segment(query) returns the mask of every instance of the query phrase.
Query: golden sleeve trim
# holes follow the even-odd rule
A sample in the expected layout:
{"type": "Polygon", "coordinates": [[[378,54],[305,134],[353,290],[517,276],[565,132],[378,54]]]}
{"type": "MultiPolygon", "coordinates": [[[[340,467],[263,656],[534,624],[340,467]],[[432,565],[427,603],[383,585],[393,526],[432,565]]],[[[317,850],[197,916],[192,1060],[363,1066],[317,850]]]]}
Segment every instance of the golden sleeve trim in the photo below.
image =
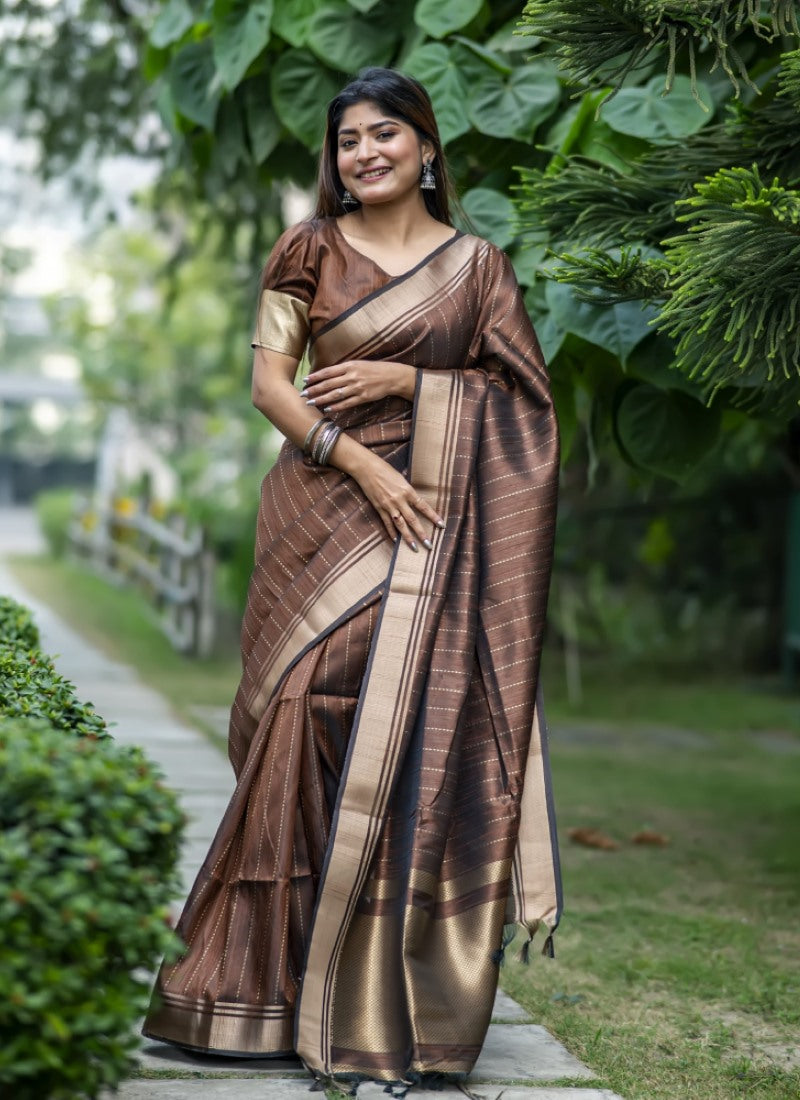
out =
{"type": "Polygon", "coordinates": [[[259,346],[300,359],[305,349],[309,332],[308,305],[296,298],[281,292],[265,289],[261,294],[255,330],[251,343],[253,347],[259,346]]]}

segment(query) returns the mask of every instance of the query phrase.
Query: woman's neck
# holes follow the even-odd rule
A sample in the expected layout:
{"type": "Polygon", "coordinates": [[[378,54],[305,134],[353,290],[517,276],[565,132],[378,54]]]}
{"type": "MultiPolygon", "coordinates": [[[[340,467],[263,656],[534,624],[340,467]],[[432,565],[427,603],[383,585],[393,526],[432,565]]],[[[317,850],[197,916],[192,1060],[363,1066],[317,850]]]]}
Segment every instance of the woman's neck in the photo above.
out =
{"type": "Polygon", "coordinates": [[[366,240],[379,240],[396,245],[401,248],[428,232],[433,225],[438,223],[428,211],[422,196],[417,192],[407,198],[396,202],[362,206],[358,210],[344,216],[342,220],[345,231],[355,238],[362,238],[366,240]]]}

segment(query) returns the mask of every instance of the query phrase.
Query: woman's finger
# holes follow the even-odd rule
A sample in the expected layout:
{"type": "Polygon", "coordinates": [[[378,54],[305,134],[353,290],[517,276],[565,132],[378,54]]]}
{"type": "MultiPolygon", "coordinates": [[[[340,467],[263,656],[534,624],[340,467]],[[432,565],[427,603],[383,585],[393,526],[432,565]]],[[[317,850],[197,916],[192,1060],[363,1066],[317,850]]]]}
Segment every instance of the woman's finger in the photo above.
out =
{"type": "Polygon", "coordinates": [[[428,502],[421,497],[417,496],[411,503],[413,508],[436,526],[442,528],[445,526],[444,520],[428,502]]]}
{"type": "Polygon", "coordinates": [[[389,514],[381,509],[376,509],[383,524],[390,540],[394,542],[397,536],[397,532],[394,524],[389,514]]]}
{"type": "Polygon", "coordinates": [[[423,536],[419,535],[416,530],[416,522],[398,510],[391,515],[392,521],[396,530],[413,551],[418,552],[417,537],[421,541],[423,536]]]}
{"type": "Polygon", "coordinates": [[[327,367],[317,368],[309,373],[305,379],[305,385],[313,385],[336,377],[347,371],[347,363],[341,363],[332,365],[327,367]]]}

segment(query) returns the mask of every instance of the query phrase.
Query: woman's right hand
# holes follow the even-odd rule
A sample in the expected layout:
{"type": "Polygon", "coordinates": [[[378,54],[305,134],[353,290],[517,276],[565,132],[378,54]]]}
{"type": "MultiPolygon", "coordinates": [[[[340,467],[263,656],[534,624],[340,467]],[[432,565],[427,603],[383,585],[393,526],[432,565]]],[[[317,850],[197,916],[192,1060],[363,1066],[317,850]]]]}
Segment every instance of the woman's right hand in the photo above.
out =
{"type": "Polygon", "coordinates": [[[427,550],[432,548],[429,523],[444,528],[444,520],[420,495],[402,474],[377,455],[369,454],[369,459],[361,470],[353,474],[365,495],[377,512],[392,542],[399,534],[415,552],[422,543],[427,550]]]}

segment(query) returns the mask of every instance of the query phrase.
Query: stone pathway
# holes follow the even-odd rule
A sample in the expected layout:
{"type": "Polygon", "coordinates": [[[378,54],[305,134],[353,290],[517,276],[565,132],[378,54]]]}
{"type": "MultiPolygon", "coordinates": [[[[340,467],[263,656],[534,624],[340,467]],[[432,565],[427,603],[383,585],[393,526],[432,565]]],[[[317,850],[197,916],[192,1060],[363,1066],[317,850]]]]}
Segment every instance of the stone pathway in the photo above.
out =
{"type": "MultiPolygon", "coordinates": [[[[46,607],[28,595],[1,560],[4,553],[37,552],[39,537],[27,512],[0,512],[0,590],[32,608],[41,632],[44,649],[55,657],[60,672],[75,682],[80,698],[91,701],[113,726],[113,734],[120,742],[140,745],[162,768],[169,784],[177,790],[190,820],[181,866],[184,887],[187,891],[206,853],[234,785],[228,760],[197,731],[176,718],[163,698],[140,681],[134,670],[104,656],[46,607]]],[[[544,1029],[532,1022],[520,1005],[500,991],[484,1049],[470,1079],[470,1090],[481,1100],[613,1100],[622,1100],[610,1092],[589,1087],[558,1087],[557,1081],[591,1081],[594,1074],[544,1029]]],[[[123,1084],[116,1096],[121,1100],[287,1100],[309,1094],[310,1080],[298,1060],[248,1059],[190,1056],[166,1044],[145,1040],[139,1055],[141,1069],[148,1074],[169,1073],[171,1079],[136,1078],[123,1084]]],[[[465,1096],[455,1085],[438,1092],[411,1092],[415,1100],[446,1100],[465,1096]]],[[[365,1084],[358,1089],[359,1100],[384,1100],[386,1095],[381,1086],[365,1084]]]]}

